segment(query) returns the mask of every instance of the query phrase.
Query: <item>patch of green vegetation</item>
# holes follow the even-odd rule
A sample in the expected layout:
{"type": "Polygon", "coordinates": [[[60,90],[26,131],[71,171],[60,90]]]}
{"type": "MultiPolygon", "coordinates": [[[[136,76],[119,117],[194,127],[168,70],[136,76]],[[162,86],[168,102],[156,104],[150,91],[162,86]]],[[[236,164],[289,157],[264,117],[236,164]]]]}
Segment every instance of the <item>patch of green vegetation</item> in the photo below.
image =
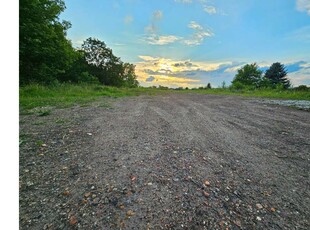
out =
{"type": "MultiPolygon", "coordinates": [[[[59,108],[64,108],[74,106],[74,105],[87,106],[92,102],[100,98],[105,97],[110,97],[117,98],[127,96],[137,96],[142,94],[153,95],[162,94],[175,91],[173,90],[165,90],[159,89],[138,87],[134,88],[120,88],[114,87],[95,84],[71,84],[68,83],[55,86],[45,86],[36,84],[28,85],[21,87],[19,91],[20,99],[21,114],[31,114],[31,109],[39,107],[49,107],[51,106],[59,108]]],[[[49,114],[44,113],[45,116],[49,114]]]]}
{"type": "Polygon", "coordinates": [[[41,140],[37,140],[39,141],[36,141],[36,145],[39,146],[43,146],[41,145],[45,143],[41,140]]]}
{"type": "Polygon", "coordinates": [[[38,111],[38,116],[47,116],[51,114],[51,110],[47,110],[43,109],[38,111]]]}
{"type": "Polygon", "coordinates": [[[47,123],[43,121],[39,121],[32,124],[35,125],[37,126],[46,124],[47,123]]]}
{"type": "Polygon", "coordinates": [[[59,124],[63,124],[69,121],[66,119],[58,118],[60,119],[56,119],[55,122],[55,123],[59,124]]]}
{"type": "MultiPolygon", "coordinates": [[[[308,90],[282,89],[242,89],[238,90],[229,88],[199,89],[192,90],[186,89],[181,89],[175,90],[166,88],[154,88],[156,87],[148,88],[141,87],[131,88],[120,88],[94,84],[63,84],[56,86],[45,86],[34,84],[21,87],[20,90],[20,100],[21,114],[33,114],[33,108],[44,107],[51,107],[64,108],[74,106],[74,105],[87,106],[91,103],[104,97],[111,97],[116,98],[128,96],[149,95],[151,96],[156,95],[161,95],[171,93],[191,93],[208,94],[231,95],[235,95],[251,97],[259,97],[283,99],[310,100],[310,94],[308,90]]],[[[48,109],[41,109],[40,116],[45,116],[50,114],[51,112],[50,108],[48,109]]],[[[101,99],[99,107],[110,107],[110,105],[106,105],[101,99]]]]}

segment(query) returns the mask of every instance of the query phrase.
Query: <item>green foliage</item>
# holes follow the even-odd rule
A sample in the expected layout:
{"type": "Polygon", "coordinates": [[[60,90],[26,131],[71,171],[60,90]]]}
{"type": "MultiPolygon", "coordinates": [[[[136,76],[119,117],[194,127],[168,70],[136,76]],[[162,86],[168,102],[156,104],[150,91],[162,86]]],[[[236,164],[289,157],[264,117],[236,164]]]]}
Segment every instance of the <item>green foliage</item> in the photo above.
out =
{"type": "Polygon", "coordinates": [[[58,16],[66,8],[63,0],[21,0],[19,7],[19,42],[20,74],[20,84],[26,84],[32,82],[47,83],[51,83],[56,80],[60,73],[64,73],[70,66],[74,58],[74,51],[70,42],[66,38],[66,31],[70,28],[71,24],[66,21],[60,22],[58,16]]]}
{"type": "Polygon", "coordinates": [[[58,16],[65,8],[65,4],[63,0],[22,0],[20,3],[20,23],[19,27],[20,33],[19,51],[20,63],[20,85],[35,83],[55,86],[62,82],[81,83],[101,83],[105,85],[131,87],[137,87],[138,83],[135,73],[135,66],[129,63],[123,63],[119,57],[114,56],[112,50],[107,47],[104,42],[93,38],[88,38],[82,46],[82,50],[74,50],[70,41],[67,40],[66,33],[71,26],[70,22],[65,21],[60,22],[58,16]]]}
{"type": "Polygon", "coordinates": [[[310,87],[308,87],[305,85],[301,85],[299,86],[294,88],[295,91],[310,91],[310,87]]]}
{"type": "Polygon", "coordinates": [[[279,86],[277,85],[281,84],[282,85],[284,89],[288,89],[291,85],[289,80],[286,78],[287,72],[284,65],[278,62],[275,63],[274,62],[266,72],[264,77],[267,79],[269,79],[271,84],[273,88],[279,88],[279,86]]]}
{"type": "Polygon", "coordinates": [[[242,85],[246,86],[259,87],[259,85],[262,79],[262,71],[258,69],[258,67],[256,63],[252,63],[254,64],[247,64],[240,69],[239,68],[238,72],[232,82],[232,87],[234,87],[237,83],[237,87],[239,87],[242,85]]]}
{"type": "Polygon", "coordinates": [[[233,83],[230,87],[230,89],[239,91],[245,89],[246,87],[246,85],[245,85],[239,81],[237,81],[233,83]]]}
{"type": "Polygon", "coordinates": [[[89,70],[90,74],[98,78],[99,82],[105,85],[117,86],[118,87],[122,86],[129,87],[134,87],[138,86],[138,82],[136,79],[135,70],[135,66],[131,64],[122,62],[119,57],[114,56],[112,50],[107,47],[104,42],[99,40],[95,38],[89,38],[83,43],[82,48],[87,64],[90,65],[89,70]]]}

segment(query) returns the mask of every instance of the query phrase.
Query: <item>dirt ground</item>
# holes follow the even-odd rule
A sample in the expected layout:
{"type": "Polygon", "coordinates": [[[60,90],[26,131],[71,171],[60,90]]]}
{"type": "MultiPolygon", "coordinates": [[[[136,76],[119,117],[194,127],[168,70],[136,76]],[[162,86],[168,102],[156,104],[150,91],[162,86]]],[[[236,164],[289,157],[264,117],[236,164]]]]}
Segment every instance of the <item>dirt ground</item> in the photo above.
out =
{"type": "Polygon", "coordinates": [[[107,100],[110,106],[105,106],[99,101],[91,106],[60,109],[53,110],[48,116],[28,115],[20,115],[20,218],[20,229],[310,229],[310,113],[284,106],[267,104],[253,99],[231,96],[176,94],[169,94],[161,96],[144,96],[116,99],[102,99],[105,104],[107,100]]]}

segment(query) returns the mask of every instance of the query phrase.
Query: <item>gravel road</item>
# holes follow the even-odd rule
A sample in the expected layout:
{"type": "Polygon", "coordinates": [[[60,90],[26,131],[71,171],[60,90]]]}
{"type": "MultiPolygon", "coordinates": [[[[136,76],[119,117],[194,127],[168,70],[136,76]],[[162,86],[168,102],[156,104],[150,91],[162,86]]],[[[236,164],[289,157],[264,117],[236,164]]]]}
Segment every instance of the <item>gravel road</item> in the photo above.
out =
{"type": "Polygon", "coordinates": [[[233,96],[200,95],[194,94],[168,94],[161,96],[144,96],[116,99],[102,99],[105,104],[107,100],[110,106],[106,106],[99,101],[87,107],[77,107],[53,110],[51,114],[46,116],[30,115],[20,115],[20,229],[310,229],[310,113],[292,108],[264,103],[257,100],[233,96]]]}

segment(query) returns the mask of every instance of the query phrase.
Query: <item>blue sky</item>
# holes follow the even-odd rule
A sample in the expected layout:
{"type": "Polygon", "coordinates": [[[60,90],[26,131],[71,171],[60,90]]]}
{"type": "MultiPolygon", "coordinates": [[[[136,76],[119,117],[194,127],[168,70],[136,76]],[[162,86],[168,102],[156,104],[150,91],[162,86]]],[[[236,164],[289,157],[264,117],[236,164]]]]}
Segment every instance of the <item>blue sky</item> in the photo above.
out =
{"type": "Polygon", "coordinates": [[[204,86],[209,82],[215,87],[219,86],[224,80],[228,86],[239,68],[248,63],[256,62],[261,68],[265,69],[275,62],[281,62],[287,67],[289,80],[296,86],[302,84],[310,85],[310,0],[168,0],[65,0],[67,8],[60,18],[71,21],[72,27],[68,32],[68,37],[75,47],[79,47],[86,38],[95,37],[103,41],[113,50],[114,54],[126,62],[134,63],[140,84],[144,86],[161,85],[172,87],[193,87],[204,86]]]}

